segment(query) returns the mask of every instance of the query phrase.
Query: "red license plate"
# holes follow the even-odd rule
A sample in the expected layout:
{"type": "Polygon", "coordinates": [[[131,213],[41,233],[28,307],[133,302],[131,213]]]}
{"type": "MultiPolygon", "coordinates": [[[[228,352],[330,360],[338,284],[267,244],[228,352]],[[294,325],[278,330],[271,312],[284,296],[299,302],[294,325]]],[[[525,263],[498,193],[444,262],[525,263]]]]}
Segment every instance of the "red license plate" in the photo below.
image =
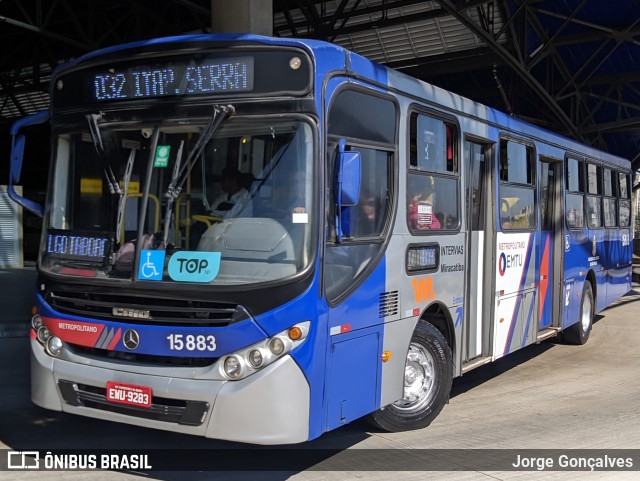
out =
{"type": "Polygon", "coordinates": [[[147,408],[151,407],[152,403],[152,392],[151,387],[119,383],[120,382],[108,381],[106,388],[106,399],[110,402],[123,404],[147,408]]]}

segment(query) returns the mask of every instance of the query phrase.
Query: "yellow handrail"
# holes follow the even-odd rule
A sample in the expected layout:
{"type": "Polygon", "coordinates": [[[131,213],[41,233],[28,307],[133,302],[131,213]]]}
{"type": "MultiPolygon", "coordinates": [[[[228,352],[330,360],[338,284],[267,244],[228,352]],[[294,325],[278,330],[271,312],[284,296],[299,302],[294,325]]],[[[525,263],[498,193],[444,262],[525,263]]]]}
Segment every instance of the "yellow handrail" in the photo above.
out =
{"type": "Polygon", "coordinates": [[[175,206],[175,244],[179,245],[180,226],[185,226],[185,245],[189,245],[190,237],[190,228],[194,222],[200,222],[205,224],[207,228],[211,227],[214,223],[222,221],[222,217],[203,214],[198,214],[190,215],[190,207],[191,201],[188,194],[183,193],[176,199],[175,206]],[[186,200],[187,216],[182,220],[180,214],[182,203],[186,200]]]}
{"type": "MultiPolygon", "coordinates": [[[[180,210],[182,201],[186,198],[188,203],[187,206],[187,214],[185,222],[189,220],[190,208],[190,202],[188,194],[182,193],[175,199],[175,213],[174,220],[175,224],[174,239],[174,244],[179,247],[180,243],[180,232],[181,222],[180,215],[180,210]]],[[[187,235],[188,229],[186,229],[185,234],[185,240],[189,240],[187,235]]]]}
{"type": "MultiPolygon", "coordinates": [[[[154,232],[159,232],[160,214],[161,207],[160,205],[160,201],[158,197],[152,194],[149,194],[149,199],[155,203],[154,228],[154,232]]],[[[126,199],[133,198],[139,198],[143,197],[143,193],[136,193],[134,194],[128,194],[126,199]]],[[[121,235],[120,244],[122,245],[125,240],[125,232],[124,227],[121,231],[121,235]]],[[[122,226],[126,225],[126,207],[125,212],[122,218],[122,226]]]]}
{"type": "Polygon", "coordinates": [[[197,215],[193,215],[192,218],[195,222],[200,222],[204,223],[207,227],[208,228],[212,226],[214,222],[221,222],[223,218],[218,216],[204,215],[199,214],[197,215]]]}

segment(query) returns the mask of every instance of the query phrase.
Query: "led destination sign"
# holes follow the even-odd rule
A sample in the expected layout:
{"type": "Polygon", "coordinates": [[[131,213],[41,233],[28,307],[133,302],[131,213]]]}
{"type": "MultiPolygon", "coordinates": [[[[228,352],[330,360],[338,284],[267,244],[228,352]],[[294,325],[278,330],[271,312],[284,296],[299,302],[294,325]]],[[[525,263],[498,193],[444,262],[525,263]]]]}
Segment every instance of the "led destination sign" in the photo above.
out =
{"type": "Polygon", "coordinates": [[[206,59],[201,61],[179,62],[150,66],[121,69],[112,69],[94,74],[92,79],[93,101],[108,101],[130,99],[140,99],[169,96],[197,95],[242,92],[247,92],[253,90],[254,76],[254,65],[252,56],[240,58],[206,59]]]}
{"type": "Polygon", "coordinates": [[[92,234],[76,233],[72,231],[67,231],[51,229],[47,232],[47,237],[45,245],[45,254],[49,256],[65,259],[76,260],[84,260],[94,262],[104,262],[109,252],[110,240],[110,236],[99,234],[92,234]]]}
{"type": "Polygon", "coordinates": [[[94,59],[97,65],[80,66],[69,70],[61,69],[54,78],[52,84],[52,106],[54,110],[63,109],[107,108],[106,104],[113,108],[125,107],[128,102],[146,102],[147,106],[162,108],[164,99],[168,103],[178,101],[187,105],[193,100],[195,105],[208,98],[242,98],[260,99],[279,96],[305,96],[310,92],[312,84],[313,63],[306,53],[298,49],[286,48],[262,49],[226,49],[208,50],[206,44],[193,47],[199,52],[187,54],[160,52],[150,52],[141,56],[121,54],[116,58],[94,59]]]}

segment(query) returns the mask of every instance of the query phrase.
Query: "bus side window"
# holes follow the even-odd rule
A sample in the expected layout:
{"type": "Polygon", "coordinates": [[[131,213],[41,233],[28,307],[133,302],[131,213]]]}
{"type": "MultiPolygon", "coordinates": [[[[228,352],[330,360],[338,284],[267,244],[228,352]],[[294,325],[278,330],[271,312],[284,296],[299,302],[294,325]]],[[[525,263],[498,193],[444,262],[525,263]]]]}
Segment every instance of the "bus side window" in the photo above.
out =
{"type": "Polygon", "coordinates": [[[619,227],[630,227],[631,207],[631,201],[630,176],[624,173],[618,173],[619,183],[619,227]]]}
{"type": "Polygon", "coordinates": [[[423,234],[433,230],[450,229],[457,229],[459,225],[459,190],[456,139],[457,128],[454,124],[438,118],[418,112],[413,112],[410,117],[409,171],[407,178],[407,224],[412,234],[423,234]]]}
{"type": "Polygon", "coordinates": [[[507,139],[501,139],[500,144],[500,184],[499,189],[501,202],[500,209],[500,225],[503,230],[528,230],[537,226],[535,192],[534,151],[533,147],[525,144],[507,139]]]}
{"type": "Polygon", "coordinates": [[[325,256],[324,282],[327,299],[332,302],[345,297],[364,275],[384,246],[384,238],[389,228],[388,219],[392,211],[393,175],[393,161],[396,141],[397,119],[396,105],[388,98],[376,94],[350,88],[339,91],[331,102],[328,117],[329,145],[327,151],[327,160],[332,179],[335,166],[337,145],[340,139],[349,139],[345,149],[359,152],[361,157],[360,193],[356,205],[342,207],[340,213],[332,188],[328,217],[327,248],[325,256]],[[340,216],[342,240],[338,240],[336,233],[336,222],[340,216]]]}
{"type": "Polygon", "coordinates": [[[584,165],[583,161],[573,158],[568,158],[565,181],[566,192],[566,205],[565,209],[566,215],[566,223],[569,228],[585,228],[584,209],[584,194],[585,188],[584,169],[584,165]]]}
{"type": "Polygon", "coordinates": [[[602,167],[591,163],[587,163],[587,195],[586,199],[587,207],[587,218],[589,228],[596,229],[602,227],[602,204],[601,200],[602,186],[602,167]]]}
{"type": "Polygon", "coordinates": [[[617,185],[615,172],[608,168],[604,168],[603,183],[603,212],[604,226],[608,228],[616,227],[618,222],[617,215],[617,185]]]}

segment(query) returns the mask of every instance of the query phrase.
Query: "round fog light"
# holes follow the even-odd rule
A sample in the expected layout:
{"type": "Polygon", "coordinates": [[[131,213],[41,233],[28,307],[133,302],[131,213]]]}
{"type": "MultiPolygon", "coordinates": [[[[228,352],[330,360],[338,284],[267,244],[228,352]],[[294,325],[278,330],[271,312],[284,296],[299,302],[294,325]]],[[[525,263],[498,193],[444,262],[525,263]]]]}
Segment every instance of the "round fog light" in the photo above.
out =
{"type": "Polygon", "coordinates": [[[41,326],[43,325],[42,319],[38,314],[34,314],[31,320],[31,324],[34,330],[38,331],[41,326]]]}
{"type": "Polygon", "coordinates": [[[236,356],[230,356],[225,359],[224,364],[224,371],[226,375],[230,378],[234,379],[239,377],[241,373],[242,369],[242,365],[240,359],[236,356]]]}
{"type": "Polygon", "coordinates": [[[269,342],[269,347],[271,351],[274,355],[279,355],[283,353],[285,348],[284,343],[281,338],[275,337],[269,342]]]}
{"type": "Polygon", "coordinates": [[[263,356],[259,349],[255,349],[251,351],[250,351],[248,355],[248,359],[251,366],[255,368],[257,368],[261,366],[263,362],[263,356]]]}
{"type": "Polygon", "coordinates": [[[52,336],[47,340],[46,347],[47,352],[52,356],[57,357],[61,353],[63,345],[62,340],[55,336],[52,336]]]}
{"type": "Polygon", "coordinates": [[[37,330],[37,338],[39,342],[44,344],[48,339],[51,335],[51,334],[47,327],[43,325],[37,330]]]}

